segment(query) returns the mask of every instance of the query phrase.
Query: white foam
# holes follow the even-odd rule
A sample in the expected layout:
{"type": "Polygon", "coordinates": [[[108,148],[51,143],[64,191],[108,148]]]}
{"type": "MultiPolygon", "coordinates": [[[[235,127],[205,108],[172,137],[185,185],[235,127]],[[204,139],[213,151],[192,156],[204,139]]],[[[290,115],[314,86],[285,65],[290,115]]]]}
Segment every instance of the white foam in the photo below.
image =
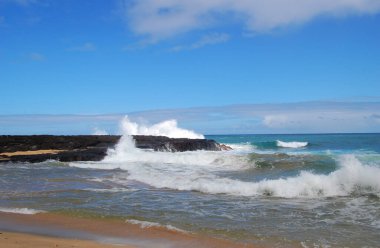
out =
{"type": "Polygon", "coordinates": [[[135,147],[134,142],[131,136],[124,135],[114,149],[108,149],[107,155],[103,161],[109,164],[104,168],[117,168],[125,166],[125,163],[141,163],[162,164],[166,164],[206,166],[212,166],[214,167],[227,165],[228,167],[232,168],[243,167],[249,162],[245,156],[234,155],[227,152],[203,151],[192,151],[176,153],[164,152],[156,152],[148,150],[139,149],[135,147]],[[116,163],[123,163],[122,165],[114,164],[116,163]]]}
{"type": "Polygon", "coordinates": [[[295,141],[291,142],[285,142],[278,140],[277,139],[276,143],[278,147],[291,148],[297,148],[306,147],[308,144],[308,142],[299,142],[295,141]]]}
{"type": "MultiPolygon", "coordinates": [[[[105,164],[99,167],[103,169],[117,169],[115,168],[127,169],[125,163],[147,163],[154,164],[158,163],[163,164],[173,164],[205,166],[211,165],[215,166],[219,166],[235,164],[240,160],[247,160],[245,157],[236,155],[237,156],[231,156],[227,151],[223,152],[205,151],[193,151],[177,153],[161,152],[156,152],[149,150],[139,149],[135,147],[135,142],[130,134],[159,134],[175,137],[173,136],[200,138],[199,134],[192,133],[192,131],[176,128],[176,122],[168,121],[157,124],[150,127],[140,126],[136,123],[129,121],[127,115],[120,124],[123,131],[123,135],[114,149],[109,149],[106,156],[103,161],[105,164]],[[168,125],[164,123],[173,123],[168,125]],[[172,135],[169,134],[173,131],[172,135]]],[[[88,163],[71,163],[71,166],[75,166],[83,168],[96,168],[99,164],[90,162],[88,163]]],[[[239,167],[242,163],[237,164],[239,167]]]]}
{"type": "Polygon", "coordinates": [[[335,216],[334,221],[339,222],[339,221],[348,223],[347,222],[351,223],[355,225],[360,225],[366,223],[371,226],[380,229],[380,222],[379,218],[380,208],[379,204],[372,204],[368,202],[368,197],[358,197],[348,200],[345,204],[345,206],[335,211],[335,216]]]}
{"type": "Polygon", "coordinates": [[[256,148],[257,147],[248,142],[244,142],[246,143],[239,143],[229,144],[225,144],[233,149],[232,151],[240,152],[244,152],[247,153],[255,151],[256,148]]]}
{"type": "Polygon", "coordinates": [[[174,231],[183,233],[187,233],[187,232],[181,229],[175,227],[171,225],[162,225],[158,223],[154,222],[144,221],[136,220],[130,219],[132,220],[127,220],[124,222],[131,224],[138,225],[142,228],[147,228],[156,227],[163,228],[174,231]]]}
{"type": "Polygon", "coordinates": [[[162,136],[166,136],[172,138],[179,138],[200,139],[204,139],[204,136],[193,131],[181,128],[178,127],[177,121],[173,119],[164,121],[150,126],[143,125],[139,125],[138,123],[130,121],[128,117],[129,116],[125,116],[121,123],[121,128],[124,135],[143,135],[162,136]]]}
{"type": "Polygon", "coordinates": [[[303,171],[298,176],[255,182],[249,182],[220,176],[220,171],[231,171],[245,169],[249,166],[249,156],[227,152],[218,152],[202,151],[175,153],[147,151],[135,148],[133,140],[130,136],[124,135],[114,149],[110,149],[105,159],[100,162],[90,162],[70,163],[70,165],[82,168],[111,169],[121,169],[129,172],[124,176],[127,180],[115,180],[121,185],[127,184],[128,179],[138,181],[157,188],[167,188],[179,190],[196,191],[213,194],[228,194],[242,196],[249,196],[266,195],[289,198],[300,197],[316,197],[345,196],[356,192],[360,193],[371,193],[380,195],[380,167],[364,165],[353,155],[344,155],[340,159],[341,168],[327,175],[319,174],[303,171]]]}
{"type": "Polygon", "coordinates": [[[257,182],[244,182],[227,178],[223,178],[213,175],[186,175],[186,177],[174,178],[173,175],[168,176],[162,173],[159,181],[150,176],[153,174],[144,175],[137,173],[132,173],[131,178],[138,180],[142,180],[156,187],[161,188],[166,187],[181,190],[195,190],[207,193],[222,193],[235,195],[250,196],[261,195],[266,194],[274,196],[291,198],[294,197],[313,197],[344,196],[360,191],[357,193],[372,193],[380,195],[380,168],[362,165],[353,155],[346,155],[341,158],[340,162],[343,167],[327,175],[314,174],[310,172],[303,171],[296,177],[272,180],[265,180],[257,182]]]}
{"type": "Polygon", "coordinates": [[[46,211],[32,209],[26,208],[0,208],[0,212],[13,213],[24,214],[31,215],[39,213],[42,213],[46,211]]]}
{"type": "Polygon", "coordinates": [[[116,188],[104,189],[90,188],[86,188],[82,190],[89,191],[105,193],[110,193],[127,192],[132,192],[136,191],[136,189],[124,188],[120,188],[114,187],[116,188]]]}
{"type": "Polygon", "coordinates": [[[220,166],[212,164],[207,165],[179,163],[169,164],[161,162],[153,163],[107,163],[99,164],[95,163],[77,164],[72,165],[84,168],[101,168],[112,169],[119,168],[128,171],[127,179],[141,182],[157,188],[168,188],[177,190],[196,191],[213,194],[227,194],[241,196],[249,196],[268,195],[277,197],[292,198],[310,198],[340,196],[346,196],[353,193],[364,194],[371,193],[380,196],[380,168],[371,166],[364,165],[353,155],[344,155],[339,160],[341,168],[327,175],[310,173],[312,172],[302,171],[298,176],[271,180],[264,180],[256,182],[248,182],[219,176],[217,172],[223,169],[229,169],[234,168],[226,165],[220,166]]]}

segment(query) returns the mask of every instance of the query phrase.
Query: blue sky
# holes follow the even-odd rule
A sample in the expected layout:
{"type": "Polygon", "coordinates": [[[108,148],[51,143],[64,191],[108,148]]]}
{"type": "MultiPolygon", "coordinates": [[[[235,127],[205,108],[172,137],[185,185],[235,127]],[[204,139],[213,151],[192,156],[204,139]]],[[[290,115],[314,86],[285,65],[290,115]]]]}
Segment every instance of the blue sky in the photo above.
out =
{"type": "MultiPolygon", "coordinates": [[[[172,0],[106,1],[96,0],[66,1],[40,0],[0,0],[0,84],[2,95],[0,99],[0,115],[6,116],[21,115],[109,115],[165,109],[183,109],[199,107],[212,107],[247,104],[268,104],[320,101],[336,101],[351,102],[360,98],[365,102],[378,102],[380,89],[380,2],[372,0],[307,1],[285,0],[208,0],[190,0],[176,1],[172,0]]],[[[350,131],[380,131],[378,119],[374,118],[373,123],[365,128],[353,125],[350,131]]],[[[218,124],[218,131],[232,132],[231,124],[227,119],[218,124]]],[[[311,131],[306,125],[295,128],[287,126],[281,132],[311,131]]],[[[185,122],[185,126],[207,130],[201,123],[185,122]]],[[[1,127],[9,133],[17,133],[16,129],[1,127]]],[[[265,116],[261,115],[256,121],[264,123],[265,116]]],[[[274,126],[266,132],[281,130],[274,126]]],[[[144,115],[150,122],[155,119],[144,115]]],[[[255,132],[254,128],[243,129],[255,132]]]]}

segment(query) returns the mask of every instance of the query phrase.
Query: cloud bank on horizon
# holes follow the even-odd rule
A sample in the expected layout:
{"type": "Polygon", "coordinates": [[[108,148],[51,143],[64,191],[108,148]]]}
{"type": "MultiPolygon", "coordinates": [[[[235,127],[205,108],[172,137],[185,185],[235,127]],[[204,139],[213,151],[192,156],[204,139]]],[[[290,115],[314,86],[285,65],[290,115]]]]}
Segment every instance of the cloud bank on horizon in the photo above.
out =
{"type": "MultiPolygon", "coordinates": [[[[174,126],[182,128],[191,129],[199,133],[208,134],[232,134],[255,133],[331,133],[380,132],[380,102],[304,102],[300,103],[231,105],[220,107],[206,107],[179,109],[156,110],[128,113],[128,117],[135,128],[139,127],[140,133],[152,124],[170,120],[177,120],[174,126]]],[[[120,134],[119,124],[126,114],[115,114],[113,115],[27,115],[0,116],[0,126],[1,134],[90,134],[97,130],[102,130],[102,134],[120,134]]],[[[165,131],[169,125],[165,125],[163,130],[165,131]]]]}
{"type": "Polygon", "coordinates": [[[131,30],[139,35],[146,36],[153,41],[157,41],[175,36],[176,35],[195,30],[200,30],[219,26],[228,22],[232,22],[242,24],[248,32],[268,32],[273,30],[291,25],[297,25],[305,23],[317,17],[323,16],[340,17],[351,15],[374,14],[380,11],[380,1],[376,0],[302,0],[304,1],[295,0],[185,0],[180,1],[174,0],[133,0],[135,1],[124,0],[124,14],[131,30]]]}

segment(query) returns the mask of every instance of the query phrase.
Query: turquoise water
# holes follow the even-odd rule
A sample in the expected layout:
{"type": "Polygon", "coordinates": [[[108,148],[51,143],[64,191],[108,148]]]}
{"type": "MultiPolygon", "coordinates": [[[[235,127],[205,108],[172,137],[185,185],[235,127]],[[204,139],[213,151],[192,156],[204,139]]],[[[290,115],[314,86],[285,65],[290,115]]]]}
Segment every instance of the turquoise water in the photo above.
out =
{"type": "Polygon", "coordinates": [[[291,247],[297,244],[306,247],[380,247],[380,134],[322,134],[318,135],[220,135],[207,137],[232,146],[235,150],[226,152],[202,152],[168,153],[137,150],[128,140],[102,162],[63,163],[52,161],[37,164],[17,163],[0,164],[0,211],[21,211],[20,208],[75,213],[89,213],[96,216],[115,217],[135,222],[144,221],[177,228],[188,232],[203,233],[214,236],[251,243],[268,244],[274,247],[291,247]]]}

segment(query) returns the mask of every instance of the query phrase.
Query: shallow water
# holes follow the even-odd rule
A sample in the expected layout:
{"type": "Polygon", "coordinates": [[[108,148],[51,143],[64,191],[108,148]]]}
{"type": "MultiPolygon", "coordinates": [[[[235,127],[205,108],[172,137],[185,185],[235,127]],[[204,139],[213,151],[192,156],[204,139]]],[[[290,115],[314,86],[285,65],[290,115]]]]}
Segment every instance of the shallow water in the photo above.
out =
{"type": "Polygon", "coordinates": [[[136,150],[127,138],[102,162],[62,163],[51,161],[38,164],[16,163],[0,164],[0,210],[22,208],[61,212],[97,217],[101,216],[152,222],[191,232],[208,234],[214,236],[253,243],[260,243],[283,247],[299,244],[305,247],[379,247],[380,241],[380,134],[341,134],[337,135],[240,135],[208,136],[220,142],[230,144],[236,149],[228,152],[200,152],[168,153],[136,150]],[[277,141],[288,142],[307,142],[306,146],[288,148],[279,146],[277,141]]]}

